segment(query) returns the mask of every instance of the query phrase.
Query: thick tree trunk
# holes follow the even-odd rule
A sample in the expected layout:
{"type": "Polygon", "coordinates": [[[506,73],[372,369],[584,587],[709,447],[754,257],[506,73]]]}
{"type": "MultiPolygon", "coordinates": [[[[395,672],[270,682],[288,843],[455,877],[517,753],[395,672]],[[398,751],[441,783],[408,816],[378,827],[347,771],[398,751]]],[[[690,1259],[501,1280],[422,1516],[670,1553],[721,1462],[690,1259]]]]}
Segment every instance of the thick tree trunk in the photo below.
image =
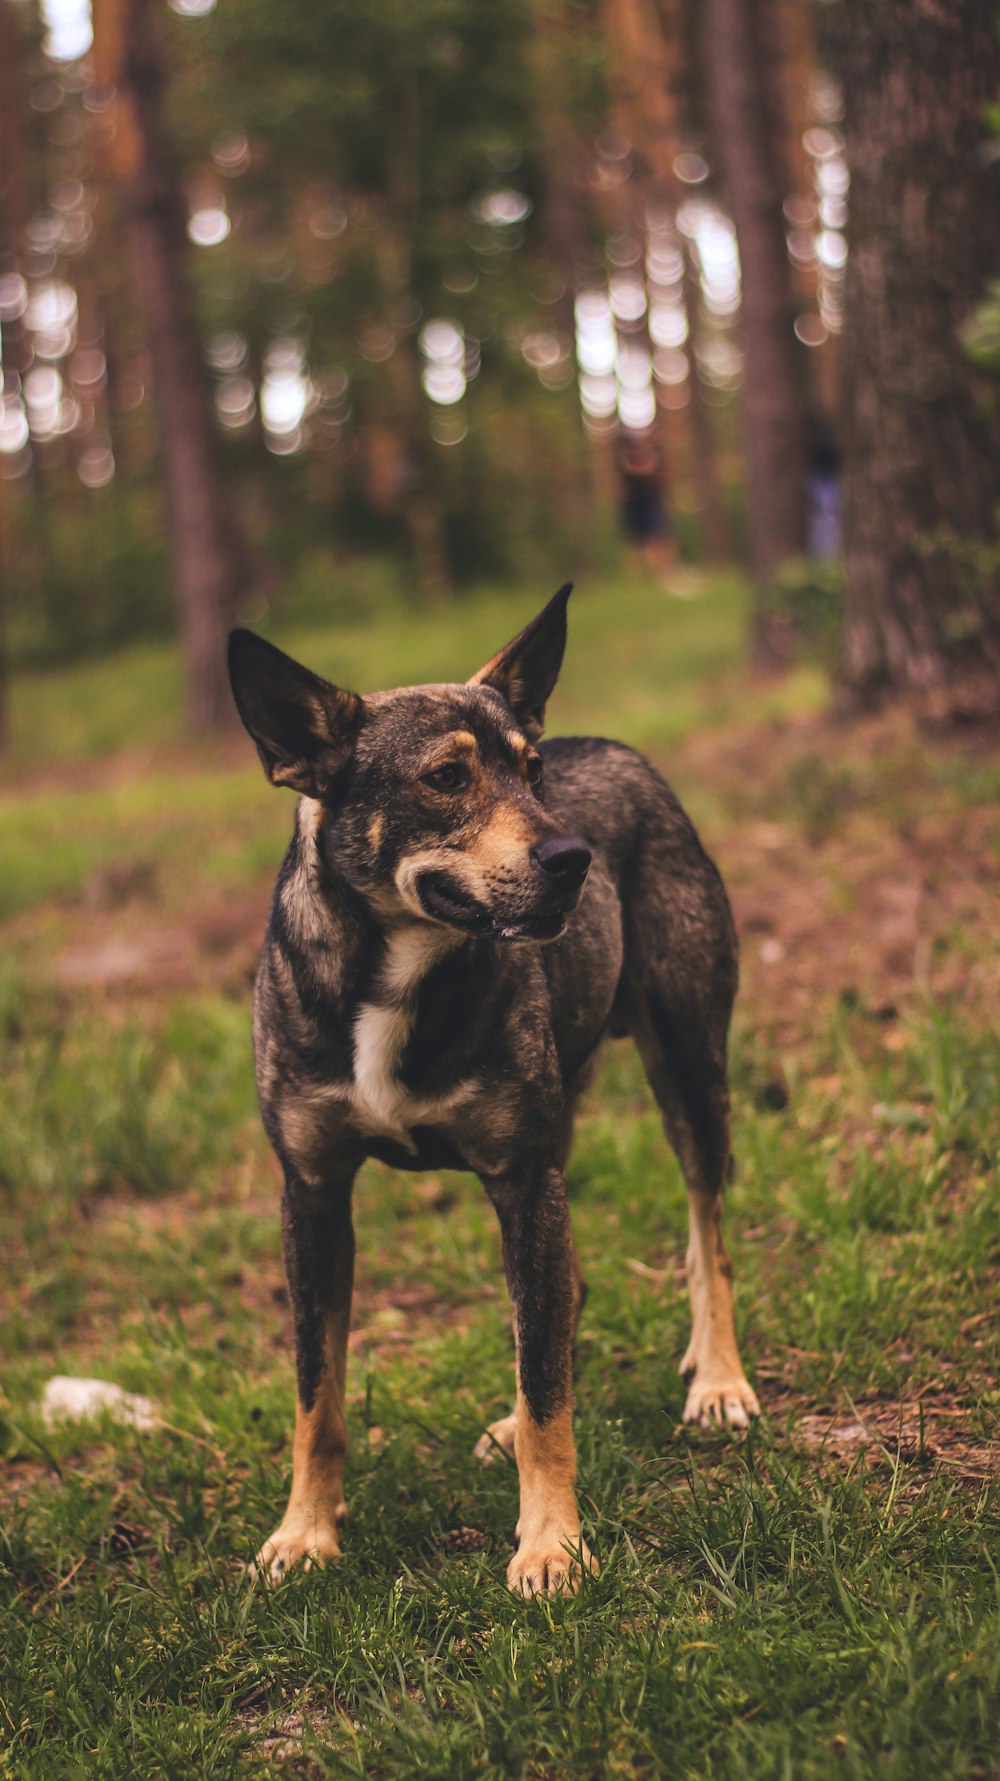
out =
{"type": "MultiPolygon", "coordinates": [[[[712,117],[714,147],[738,241],[742,281],[742,320],[746,355],[744,409],[749,551],[757,588],[765,590],[784,561],[802,553],[805,546],[806,410],[801,352],[794,334],[794,295],[782,213],[784,136],[777,110],[773,60],[778,24],[774,14],[775,0],[702,0],[704,63],[712,117]]],[[[757,665],[769,666],[780,651],[760,608],[755,615],[753,650],[757,665]]]]}
{"type": "Polygon", "coordinates": [[[95,43],[100,71],[111,64],[118,97],[114,161],[132,276],[148,334],[158,415],[190,720],[197,730],[227,727],[235,718],[226,669],[226,637],[234,619],[238,594],[249,577],[223,472],[210,386],[187,276],[186,204],[170,151],[163,117],[166,74],[153,0],[99,0],[95,8],[95,43]]]}
{"type": "Polygon", "coordinates": [[[1000,174],[984,155],[984,108],[1000,86],[1000,44],[994,7],[971,0],[845,0],[842,45],[847,107],[847,152],[851,175],[848,274],[843,351],[847,607],[840,673],[844,701],[867,703],[911,693],[943,711],[1000,704],[1000,385],[971,364],[962,348],[961,327],[990,280],[1000,275],[1000,174]]]}

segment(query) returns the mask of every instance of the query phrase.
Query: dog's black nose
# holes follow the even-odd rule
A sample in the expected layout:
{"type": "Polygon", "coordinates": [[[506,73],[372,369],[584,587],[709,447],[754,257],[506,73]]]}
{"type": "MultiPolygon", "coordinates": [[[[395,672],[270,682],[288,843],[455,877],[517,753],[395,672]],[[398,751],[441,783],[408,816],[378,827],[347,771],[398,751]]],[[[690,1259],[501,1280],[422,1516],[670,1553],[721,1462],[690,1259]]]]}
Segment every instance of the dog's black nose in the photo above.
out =
{"type": "Polygon", "coordinates": [[[531,858],[560,889],[574,889],[583,883],[592,860],[591,851],[577,838],[570,836],[551,837],[532,849],[531,858]]]}

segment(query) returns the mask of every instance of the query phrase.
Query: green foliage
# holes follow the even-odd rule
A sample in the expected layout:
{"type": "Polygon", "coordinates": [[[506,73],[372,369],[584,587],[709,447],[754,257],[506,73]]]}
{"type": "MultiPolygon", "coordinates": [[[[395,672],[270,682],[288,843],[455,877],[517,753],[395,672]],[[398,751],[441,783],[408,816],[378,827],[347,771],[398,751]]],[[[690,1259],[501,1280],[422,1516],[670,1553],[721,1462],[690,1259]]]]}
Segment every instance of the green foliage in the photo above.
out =
{"type": "Polygon", "coordinates": [[[129,641],[172,634],[174,620],[169,563],[154,490],[140,483],[116,486],[82,496],[76,490],[62,491],[50,502],[26,503],[18,510],[14,550],[5,569],[9,656],[19,666],[78,661],[82,655],[98,655],[129,641]]]}

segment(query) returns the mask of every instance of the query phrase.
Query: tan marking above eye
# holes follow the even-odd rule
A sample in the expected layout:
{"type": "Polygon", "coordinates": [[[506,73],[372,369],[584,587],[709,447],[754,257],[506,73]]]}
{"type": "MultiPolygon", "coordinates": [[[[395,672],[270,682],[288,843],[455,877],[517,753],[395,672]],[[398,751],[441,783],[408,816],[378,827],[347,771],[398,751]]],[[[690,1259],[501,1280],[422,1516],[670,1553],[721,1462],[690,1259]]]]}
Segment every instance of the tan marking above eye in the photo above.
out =
{"type": "Polygon", "coordinates": [[[477,754],[478,750],[476,739],[470,732],[456,731],[445,735],[435,740],[433,746],[418,763],[417,768],[418,777],[433,772],[439,768],[450,764],[456,752],[464,755],[477,754]]]}
{"type": "Polygon", "coordinates": [[[378,851],[381,844],[384,832],[384,818],[382,814],[377,812],[373,816],[368,826],[368,839],[373,851],[378,851]]]}

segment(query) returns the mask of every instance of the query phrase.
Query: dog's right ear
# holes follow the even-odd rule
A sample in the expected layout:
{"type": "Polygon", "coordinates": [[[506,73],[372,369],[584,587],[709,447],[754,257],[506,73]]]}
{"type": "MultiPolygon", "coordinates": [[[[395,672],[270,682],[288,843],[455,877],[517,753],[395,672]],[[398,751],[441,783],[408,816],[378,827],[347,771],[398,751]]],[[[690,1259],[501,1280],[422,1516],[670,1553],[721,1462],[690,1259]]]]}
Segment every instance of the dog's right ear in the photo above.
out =
{"type": "Polygon", "coordinates": [[[255,742],[268,779],[275,785],[288,785],[300,793],[319,798],[326,796],[350,755],[363,713],[363,702],[357,694],[340,689],[311,672],[264,639],[244,628],[230,633],[228,656],[230,681],[239,715],[255,742]]]}
{"type": "Polygon", "coordinates": [[[475,674],[467,684],[474,686],[487,686],[500,693],[507,702],[530,739],[537,740],[543,732],[546,703],[558,679],[566,643],[566,606],[573,584],[565,583],[538,616],[475,674]]]}

